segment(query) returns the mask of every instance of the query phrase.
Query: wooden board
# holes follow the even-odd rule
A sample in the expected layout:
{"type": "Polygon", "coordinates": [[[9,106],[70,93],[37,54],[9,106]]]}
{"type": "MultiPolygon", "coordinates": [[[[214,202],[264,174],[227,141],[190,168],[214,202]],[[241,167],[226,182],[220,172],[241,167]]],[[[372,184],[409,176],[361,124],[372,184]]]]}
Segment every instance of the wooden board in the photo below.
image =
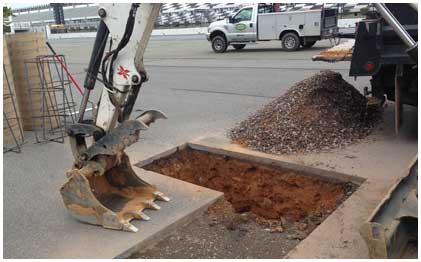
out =
{"type": "MultiPolygon", "coordinates": [[[[29,90],[38,89],[42,89],[39,73],[39,69],[35,63],[24,63],[29,60],[34,59],[38,56],[43,55],[47,55],[48,51],[45,43],[46,41],[44,33],[38,32],[32,32],[28,33],[19,33],[6,36],[6,40],[10,58],[10,63],[12,67],[13,77],[15,85],[16,96],[19,107],[19,112],[22,120],[23,130],[32,130],[41,127],[43,121],[40,117],[42,114],[43,103],[51,112],[56,106],[55,101],[48,99],[47,95],[43,96],[42,92],[32,92],[29,95],[29,90]],[[32,99],[29,98],[31,94],[32,99]]],[[[59,126],[59,119],[56,117],[51,117],[46,119],[46,125],[52,128],[55,128],[59,126]]]]}
{"type": "Polygon", "coordinates": [[[21,132],[21,124],[19,114],[18,106],[15,99],[15,90],[13,78],[12,70],[7,47],[5,38],[3,40],[3,113],[3,144],[7,146],[8,145],[14,145],[15,141],[13,135],[14,135],[18,143],[22,143],[23,139],[21,132]],[[5,118],[6,117],[8,120],[8,124],[5,118]]]}
{"type": "Polygon", "coordinates": [[[351,61],[352,59],[352,55],[353,51],[354,41],[350,40],[347,41],[338,45],[322,51],[317,55],[314,55],[312,58],[313,61],[336,62],[345,61],[351,61]]]}

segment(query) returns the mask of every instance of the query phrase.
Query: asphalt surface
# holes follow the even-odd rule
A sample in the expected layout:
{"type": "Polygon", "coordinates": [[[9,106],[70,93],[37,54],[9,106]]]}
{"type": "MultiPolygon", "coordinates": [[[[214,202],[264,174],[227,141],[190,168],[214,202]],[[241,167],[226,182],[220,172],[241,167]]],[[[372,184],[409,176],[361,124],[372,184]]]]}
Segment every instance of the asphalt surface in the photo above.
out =
{"type": "MultiPolygon", "coordinates": [[[[321,41],[312,48],[295,52],[282,52],[280,42],[267,42],[246,46],[245,50],[235,51],[231,48],[225,54],[215,54],[205,39],[161,39],[155,38],[150,42],[144,60],[150,79],[142,88],[135,109],[159,109],[167,114],[168,119],[158,122],[143,134],[141,140],[127,150],[132,162],[135,163],[151,155],[188,141],[208,136],[224,136],[228,129],[274,97],[282,94],[293,84],[323,69],[331,69],[342,73],[343,77],[360,90],[369,83],[367,78],[360,78],[356,81],[348,76],[349,62],[332,63],[311,62],[311,56],[330,46],[328,41],[321,41]]],[[[58,191],[65,179],[65,171],[73,165],[69,145],[56,143],[35,144],[31,133],[27,133],[26,141],[21,154],[8,153],[3,156],[4,164],[4,258],[41,258],[57,256],[57,250],[63,249],[57,236],[76,243],[82,248],[89,248],[88,243],[104,236],[96,235],[97,230],[84,230],[88,227],[80,224],[67,215],[58,191]],[[73,230],[79,234],[66,235],[66,230],[73,230]]],[[[70,70],[79,82],[83,83],[85,69],[88,65],[93,39],[73,40],[66,41],[61,40],[50,42],[58,53],[65,54],[70,70]]],[[[93,92],[92,101],[96,101],[100,92],[99,88],[93,92]]],[[[121,235],[111,234],[115,241],[120,241],[121,235]]],[[[80,95],[75,99],[80,102],[80,95]]]]}
{"type": "MultiPolygon", "coordinates": [[[[189,133],[182,134],[182,140],[189,138],[196,132],[200,134],[217,131],[222,132],[234,122],[240,120],[270,99],[283,93],[294,83],[315,73],[322,69],[331,69],[341,72],[346,79],[360,90],[368,84],[368,78],[360,78],[356,81],[348,76],[349,63],[345,62],[336,63],[312,62],[310,57],[331,45],[328,41],[321,41],[312,48],[293,52],[282,51],[280,41],[267,42],[246,46],[245,50],[237,51],[230,47],[225,54],[217,54],[212,51],[209,42],[204,39],[190,40],[192,39],[167,36],[165,41],[160,41],[161,37],[153,37],[147,49],[144,60],[145,66],[150,79],[143,87],[134,109],[158,109],[164,111],[170,119],[159,125],[164,133],[167,126],[173,130],[179,127],[185,128],[191,125],[196,128],[188,129],[189,133]]],[[[73,40],[68,41],[60,40],[51,43],[58,52],[65,54],[71,71],[79,82],[83,82],[93,43],[93,39],[73,40]]],[[[96,102],[99,96],[101,87],[97,83],[97,89],[93,92],[91,100],[96,102]]],[[[165,138],[157,140],[164,141],[169,141],[165,138]]],[[[75,99],[80,100],[80,96],[75,99]]]]}

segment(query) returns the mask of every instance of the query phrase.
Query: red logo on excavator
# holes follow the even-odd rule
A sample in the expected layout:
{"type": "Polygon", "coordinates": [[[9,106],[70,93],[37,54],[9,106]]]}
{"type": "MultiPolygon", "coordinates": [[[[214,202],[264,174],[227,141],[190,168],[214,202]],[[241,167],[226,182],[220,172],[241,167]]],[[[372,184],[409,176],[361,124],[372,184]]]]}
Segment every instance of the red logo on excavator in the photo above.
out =
{"type": "Polygon", "coordinates": [[[129,73],[130,71],[129,70],[124,68],[124,67],[120,65],[118,70],[117,74],[120,75],[126,79],[128,79],[129,73]]]}

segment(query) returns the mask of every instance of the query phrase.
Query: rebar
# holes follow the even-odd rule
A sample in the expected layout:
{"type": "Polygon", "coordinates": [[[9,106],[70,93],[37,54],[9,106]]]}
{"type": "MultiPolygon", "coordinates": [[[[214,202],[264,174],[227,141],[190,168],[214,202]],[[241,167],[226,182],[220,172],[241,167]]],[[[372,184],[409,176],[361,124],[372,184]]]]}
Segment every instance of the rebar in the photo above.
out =
{"type": "Polygon", "coordinates": [[[3,105],[7,105],[10,102],[12,106],[11,111],[6,113],[6,108],[4,108],[3,115],[3,133],[4,137],[8,131],[13,139],[13,143],[9,145],[8,141],[4,141],[3,148],[3,153],[10,152],[21,153],[21,146],[24,142],[24,137],[23,130],[17,110],[15,96],[10,84],[6,69],[3,63],[3,80],[7,86],[7,90],[4,89],[3,100],[3,105]],[[17,128],[19,133],[16,135],[16,129],[17,128]]]}
{"type": "Polygon", "coordinates": [[[35,134],[36,143],[52,141],[56,142],[63,143],[66,135],[65,129],[68,125],[76,122],[76,111],[75,113],[76,104],[74,101],[72,89],[72,83],[62,66],[61,67],[60,61],[67,67],[64,55],[42,55],[32,59],[25,60],[26,79],[27,83],[31,109],[32,119],[32,127],[35,134]],[[40,81],[38,85],[29,82],[29,66],[35,64],[40,81]]]}

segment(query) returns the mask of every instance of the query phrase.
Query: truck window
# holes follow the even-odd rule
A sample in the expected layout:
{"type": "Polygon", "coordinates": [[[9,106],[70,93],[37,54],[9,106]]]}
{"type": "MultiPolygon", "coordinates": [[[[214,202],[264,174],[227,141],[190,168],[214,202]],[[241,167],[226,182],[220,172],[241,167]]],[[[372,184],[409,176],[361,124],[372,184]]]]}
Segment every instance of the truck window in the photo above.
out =
{"type": "Polygon", "coordinates": [[[242,9],[234,18],[236,23],[237,22],[246,21],[250,21],[252,16],[252,8],[246,8],[244,9],[242,9]]]}
{"type": "Polygon", "coordinates": [[[263,4],[259,4],[258,7],[258,12],[259,14],[264,13],[271,13],[273,12],[273,8],[272,5],[263,4]]]}

